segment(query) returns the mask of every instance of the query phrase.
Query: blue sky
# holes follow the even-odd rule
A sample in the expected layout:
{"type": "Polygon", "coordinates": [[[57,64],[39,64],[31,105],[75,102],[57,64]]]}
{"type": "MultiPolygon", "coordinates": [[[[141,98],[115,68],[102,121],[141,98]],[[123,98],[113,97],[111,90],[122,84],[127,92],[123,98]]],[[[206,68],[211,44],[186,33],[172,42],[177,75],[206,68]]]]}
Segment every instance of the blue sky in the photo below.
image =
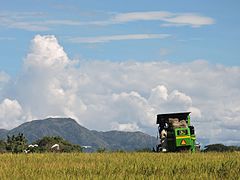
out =
{"type": "Polygon", "coordinates": [[[47,117],[71,117],[87,128],[104,131],[111,130],[142,131],[152,135],[156,134],[155,114],[171,112],[191,111],[192,121],[196,129],[197,137],[204,143],[240,144],[240,138],[240,45],[240,20],[239,1],[235,0],[230,1],[182,0],[165,1],[161,0],[105,1],[72,1],[61,1],[25,0],[6,1],[0,0],[0,128],[10,129],[25,122],[35,119],[43,119],[47,117]]]}
{"type": "Polygon", "coordinates": [[[28,50],[29,44],[32,38],[37,34],[45,35],[52,34],[56,36],[71,58],[81,58],[89,60],[94,59],[102,60],[119,61],[133,60],[138,61],[153,61],[164,60],[179,63],[192,61],[198,59],[203,59],[214,64],[222,64],[230,66],[239,66],[239,54],[240,48],[237,44],[240,42],[239,1],[192,1],[172,1],[170,2],[157,0],[155,1],[95,1],[36,1],[5,1],[1,0],[0,13],[1,11],[0,42],[1,49],[0,58],[0,64],[1,70],[13,75],[17,73],[28,50]],[[208,24],[197,27],[191,27],[190,25],[162,27],[165,22],[161,20],[145,20],[128,21],[121,23],[114,23],[106,25],[91,25],[88,23],[99,21],[108,21],[117,14],[123,13],[140,12],[166,12],[180,14],[193,14],[210,18],[214,21],[208,24]],[[128,35],[131,34],[169,34],[168,38],[135,39],[115,40],[109,42],[97,43],[74,43],[69,40],[79,37],[92,37],[122,35],[128,35]],[[60,21],[83,22],[86,24],[76,25],[64,23],[60,21]],[[55,23],[42,24],[47,21],[55,21],[55,23]],[[36,27],[30,27],[33,23],[36,27]],[[23,25],[16,23],[23,23],[23,25]]]}

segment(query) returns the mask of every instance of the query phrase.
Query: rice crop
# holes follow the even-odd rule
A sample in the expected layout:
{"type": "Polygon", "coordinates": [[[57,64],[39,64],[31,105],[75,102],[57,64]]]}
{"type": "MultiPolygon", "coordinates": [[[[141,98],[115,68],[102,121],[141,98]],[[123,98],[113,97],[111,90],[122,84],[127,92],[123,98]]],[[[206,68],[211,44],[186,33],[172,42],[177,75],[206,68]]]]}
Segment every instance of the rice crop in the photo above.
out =
{"type": "Polygon", "coordinates": [[[205,179],[240,179],[240,152],[218,153],[123,153],[119,152],[120,153],[63,153],[29,154],[0,154],[0,179],[59,179],[123,179],[205,179]]]}

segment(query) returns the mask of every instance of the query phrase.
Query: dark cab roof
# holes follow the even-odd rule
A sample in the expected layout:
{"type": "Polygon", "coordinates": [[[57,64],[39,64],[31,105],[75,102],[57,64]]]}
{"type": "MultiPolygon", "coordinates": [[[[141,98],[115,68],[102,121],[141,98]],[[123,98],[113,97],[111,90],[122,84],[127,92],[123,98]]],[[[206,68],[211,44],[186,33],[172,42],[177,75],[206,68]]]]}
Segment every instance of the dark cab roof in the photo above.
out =
{"type": "Polygon", "coordinates": [[[187,119],[187,116],[192,112],[183,112],[179,113],[174,113],[162,114],[158,114],[157,116],[157,120],[156,124],[158,124],[167,123],[170,117],[171,118],[178,118],[180,120],[187,119]]]}

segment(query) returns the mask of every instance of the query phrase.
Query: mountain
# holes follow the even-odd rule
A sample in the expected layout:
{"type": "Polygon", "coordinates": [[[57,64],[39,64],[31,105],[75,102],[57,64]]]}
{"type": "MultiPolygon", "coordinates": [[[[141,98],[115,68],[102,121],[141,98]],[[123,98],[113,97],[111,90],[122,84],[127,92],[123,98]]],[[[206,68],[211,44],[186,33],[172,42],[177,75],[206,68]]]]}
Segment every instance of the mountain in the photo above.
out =
{"type": "Polygon", "coordinates": [[[109,144],[111,149],[114,150],[118,150],[122,149],[127,151],[138,150],[146,148],[150,148],[150,149],[156,145],[156,138],[141,132],[130,132],[116,131],[100,132],[96,131],[92,131],[93,133],[102,139],[109,144]]]}
{"type": "Polygon", "coordinates": [[[70,141],[71,143],[83,145],[87,145],[95,147],[99,147],[101,146],[108,147],[106,143],[95,135],[89,130],[79,125],[75,120],[68,118],[47,118],[49,119],[40,120],[36,120],[29,122],[24,123],[21,125],[7,132],[7,135],[11,135],[21,133],[23,133],[30,143],[42,138],[42,137],[47,136],[60,136],[66,140],[70,141]]]}
{"type": "Polygon", "coordinates": [[[8,130],[4,129],[0,129],[0,137],[6,136],[4,135],[7,134],[8,130]]]}
{"type": "Polygon", "coordinates": [[[74,120],[70,118],[50,118],[42,120],[36,120],[29,122],[24,123],[21,125],[11,130],[0,130],[0,139],[6,138],[7,135],[11,135],[21,133],[23,133],[30,143],[40,139],[45,136],[60,136],[71,143],[78,144],[82,146],[92,146],[92,150],[96,150],[100,148],[104,148],[108,150],[119,150],[130,151],[147,148],[152,148],[156,142],[156,138],[141,132],[126,132],[116,131],[100,132],[93,130],[92,131],[80,125],[74,120]]]}

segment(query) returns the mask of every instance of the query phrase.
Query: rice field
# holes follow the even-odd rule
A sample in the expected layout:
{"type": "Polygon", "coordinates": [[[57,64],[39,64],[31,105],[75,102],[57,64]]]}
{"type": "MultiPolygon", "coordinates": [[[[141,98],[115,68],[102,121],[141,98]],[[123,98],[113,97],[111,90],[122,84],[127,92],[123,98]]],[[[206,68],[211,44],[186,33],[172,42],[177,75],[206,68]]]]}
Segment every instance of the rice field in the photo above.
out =
{"type": "Polygon", "coordinates": [[[168,153],[164,154],[158,153],[80,153],[62,154],[58,153],[40,154],[0,154],[0,179],[29,179],[94,179],[175,179],[227,179],[240,179],[240,152],[233,152],[231,153],[197,153],[193,154],[189,153],[168,153]]]}

